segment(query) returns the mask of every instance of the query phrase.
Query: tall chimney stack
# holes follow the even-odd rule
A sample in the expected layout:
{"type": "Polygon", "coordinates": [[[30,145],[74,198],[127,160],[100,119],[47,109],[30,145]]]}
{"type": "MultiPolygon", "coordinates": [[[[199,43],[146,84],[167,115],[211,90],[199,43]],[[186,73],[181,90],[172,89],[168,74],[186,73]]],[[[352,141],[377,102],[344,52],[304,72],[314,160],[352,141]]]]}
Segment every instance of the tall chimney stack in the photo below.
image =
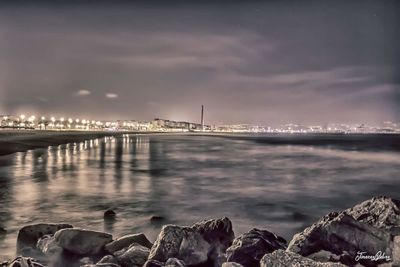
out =
{"type": "Polygon", "coordinates": [[[204,131],[204,107],[202,104],[201,109],[201,130],[204,131]]]}

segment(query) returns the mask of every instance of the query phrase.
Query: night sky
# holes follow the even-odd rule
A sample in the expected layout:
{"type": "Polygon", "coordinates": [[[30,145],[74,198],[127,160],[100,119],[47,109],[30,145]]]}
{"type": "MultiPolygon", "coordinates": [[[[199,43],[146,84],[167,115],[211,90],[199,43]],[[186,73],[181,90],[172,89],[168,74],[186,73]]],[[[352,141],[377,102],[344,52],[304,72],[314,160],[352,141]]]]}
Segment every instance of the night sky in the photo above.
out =
{"type": "Polygon", "coordinates": [[[178,120],[199,121],[201,104],[206,106],[206,123],[255,123],[273,125],[290,122],[309,124],[321,124],[331,122],[378,124],[386,120],[400,121],[400,1],[292,1],[130,1],[20,1],[0,2],[0,114],[34,113],[55,116],[85,117],[91,119],[127,119],[150,120],[156,117],[178,120]]]}

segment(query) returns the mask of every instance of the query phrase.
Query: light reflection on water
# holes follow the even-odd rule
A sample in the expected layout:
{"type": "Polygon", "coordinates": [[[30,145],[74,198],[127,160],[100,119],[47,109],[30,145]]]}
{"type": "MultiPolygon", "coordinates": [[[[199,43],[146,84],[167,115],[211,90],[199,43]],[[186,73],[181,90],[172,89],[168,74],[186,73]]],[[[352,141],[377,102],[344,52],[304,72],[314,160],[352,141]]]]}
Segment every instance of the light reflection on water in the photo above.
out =
{"type": "Polygon", "coordinates": [[[266,228],[289,239],[295,233],[330,211],[343,209],[372,196],[385,194],[396,198],[400,188],[398,176],[400,157],[394,152],[347,151],[319,148],[311,146],[276,145],[260,144],[251,140],[240,140],[200,136],[188,136],[126,135],[122,138],[106,138],[29,151],[0,158],[0,226],[7,228],[8,234],[0,239],[0,260],[11,257],[15,254],[15,242],[18,229],[27,224],[43,222],[66,222],[78,227],[111,232],[116,237],[124,234],[141,231],[154,240],[162,224],[173,223],[186,225],[205,218],[227,216],[233,221],[235,232],[239,234],[254,227],[266,228]],[[115,223],[103,223],[103,212],[108,208],[112,208],[119,214],[115,223]],[[152,215],[164,216],[166,220],[160,223],[149,221],[152,215]]]}

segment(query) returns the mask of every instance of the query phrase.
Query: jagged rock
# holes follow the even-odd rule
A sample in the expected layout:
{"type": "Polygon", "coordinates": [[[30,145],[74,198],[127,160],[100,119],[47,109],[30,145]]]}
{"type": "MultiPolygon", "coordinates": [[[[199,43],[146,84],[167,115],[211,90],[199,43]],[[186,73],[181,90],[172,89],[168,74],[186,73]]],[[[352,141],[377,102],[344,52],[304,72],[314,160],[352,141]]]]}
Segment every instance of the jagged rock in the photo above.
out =
{"type": "Polygon", "coordinates": [[[303,257],[300,255],[292,252],[286,251],[280,249],[268,254],[267,254],[261,259],[260,264],[261,267],[286,267],[290,266],[307,267],[345,267],[345,265],[338,263],[325,263],[317,262],[307,258],[303,257]]]}
{"type": "Polygon", "coordinates": [[[261,259],[266,253],[270,253],[278,249],[286,249],[286,240],[266,230],[252,229],[251,231],[240,236],[234,240],[232,246],[228,248],[226,252],[227,256],[227,261],[239,263],[247,267],[258,267],[261,259]]]}
{"type": "Polygon", "coordinates": [[[157,260],[163,262],[165,262],[168,258],[173,257],[179,255],[180,244],[182,241],[184,233],[190,229],[186,227],[182,227],[174,225],[165,225],[162,229],[157,239],[151,249],[149,257],[149,260],[157,260]]]}
{"type": "Polygon", "coordinates": [[[183,227],[171,225],[164,226],[150,252],[149,260],[156,260],[164,262],[169,258],[174,257],[181,259],[188,265],[195,265],[210,262],[214,265],[221,265],[220,259],[224,254],[227,248],[231,245],[234,238],[234,234],[232,228],[232,224],[228,218],[223,218],[221,219],[217,219],[209,220],[197,223],[191,227],[183,227]]]}
{"type": "Polygon", "coordinates": [[[13,260],[14,261],[2,263],[0,265],[2,267],[45,267],[41,264],[36,260],[32,258],[22,257],[18,257],[13,260]]]}
{"type": "Polygon", "coordinates": [[[202,236],[197,232],[191,229],[185,232],[181,241],[179,251],[179,259],[181,259],[189,265],[194,265],[202,263],[207,262],[208,258],[208,253],[211,249],[210,244],[204,240],[202,236]]]}
{"type": "MultiPolygon", "coordinates": [[[[357,252],[362,252],[366,255],[371,256],[375,255],[379,252],[383,255],[391,257],[394,262],[396,255],[396,236],[400,235],[400,201],[386,197],[374,197],[340,213],[332,213],[325,216],[316,223],[302,232],[294,236],[288,247],[289,250],[319,261],[339,261],[350,266],[356,264],[356,260],[357,252]],[[319,253],[322,249],[325,253],[319,253]]],[[[359,263],[368,266],[374,266],[387,263],[387,257],[382,257],[382,259],[377,261],[372,261],[369,259],[359,259],[359,263]]]]}
{"type": "Polygon", "coordinates": [[[148,248],[140,245],[135,244],[126,249],[124,249],[115,253],[114,255],[117,260],[118,264],[122,266],[123,267],[130,267],[143,266],[147,260],[149,253],[150,252],[148,248]]]}
{"type": "Polygon", "coordinates": [[[243,265],[239,264],[241,263],[231,262],[224,262],[222,265],[222,267],[243,267],[243,265]]]}
{"type": "Polygon", "coordinates": [[[44,254],[52,254],[61,253],[63,249],[59,246],[57,244],[55,240],[54,236],[49,235],[45,235],[38,240],[37,245],[36,247],[44,254]]]}
{"type": "Polygon", "coordinates": [[[112,241],[112,235],[106,233],[100,232],[81,229],[71,228],[73,229],[63,229],[56,232],[54,236],[57,245],[70,252],[80,255],[92,255],[101,252],[106,244],[112,241]]]}
{"type": "Polygon", "coordinates": [[[181,259],[189,265],[195,265],[207,262],[209,252],[211,247],[209,243],[205,241],[200,234],[191,228],[171,225],[168,225],[163,227],[159,235],[150,252],[149,260],[157,260],[162,262],[166,262],[170,258],[176,257],[181,259]]]}
{"type": "Polygon", "coordinates": [[[134,243],[141,245],[150,249],[152,246],[152,244],[147,238],[144,234],[140,233],[141,234],[136,234],[128,235],[121,237],[105,245],[105,251],[111,254],[115,252],[128,247],[134,243]]]}
{"type": "Polygon", "coordinates": [[[186,266],[185,262],[176,258],[171,258],[167,260],[164,266],[167,267],[184,267],[186,266]]]}
{"type": "Polygon", "coordinates": [[[32,225],[29,225],[22,228],[19,231],[17,239],[17,247],[19,251],[25,247],[35,247],[39,238],[43,237],[45,235],[53,235],[58,231],[62,229],[72,228],[73,226],[69,224],[36,224],[32,225]]]}
{"type": "Polygon", "coordinates": [[[400,227],[400,201],[383,196],[372,198],[344,211],[358,221],[362,222],[381,229],[389,229],[396,228],[400,227]]]}
{"type": "Polygon", "coordinates": [[[214,256],[218,255],[222,252],[223,254],[229,246],[230,247],[235,237],[234,234],[231,221],[226,217],[219,219],[213,219],[200,222],[192,226],[192,230],[193,229],[200,233],[203,237],[212,247],[214,256]]]}

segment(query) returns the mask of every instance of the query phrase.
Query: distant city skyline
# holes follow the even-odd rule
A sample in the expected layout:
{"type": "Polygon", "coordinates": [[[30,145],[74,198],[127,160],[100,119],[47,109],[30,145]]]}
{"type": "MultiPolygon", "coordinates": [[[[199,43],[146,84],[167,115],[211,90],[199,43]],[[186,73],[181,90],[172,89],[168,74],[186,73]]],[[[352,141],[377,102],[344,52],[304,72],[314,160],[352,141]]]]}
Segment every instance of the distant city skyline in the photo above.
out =
{"type": "Polygon", "coordinates": [[[399,1],[233,1],[229,4],[221,1],[155,1],[151,3],[144,1],[82,1],[17,1],[1,1],[0,6],[0,114],[45,114],[49,116],[83,117],[108,120],[133,119],[148,121],[158,117],[179,121],[199,122],[201,105],[205,106],[205,124],[226,124],[243,123],[275,126],[291,122],[306,125],[334,123],[364,123],[376,125],[386,121],[400,121],[400,33],[394,25],[400,24],[397,12],[400,8],[399,1]]]}

